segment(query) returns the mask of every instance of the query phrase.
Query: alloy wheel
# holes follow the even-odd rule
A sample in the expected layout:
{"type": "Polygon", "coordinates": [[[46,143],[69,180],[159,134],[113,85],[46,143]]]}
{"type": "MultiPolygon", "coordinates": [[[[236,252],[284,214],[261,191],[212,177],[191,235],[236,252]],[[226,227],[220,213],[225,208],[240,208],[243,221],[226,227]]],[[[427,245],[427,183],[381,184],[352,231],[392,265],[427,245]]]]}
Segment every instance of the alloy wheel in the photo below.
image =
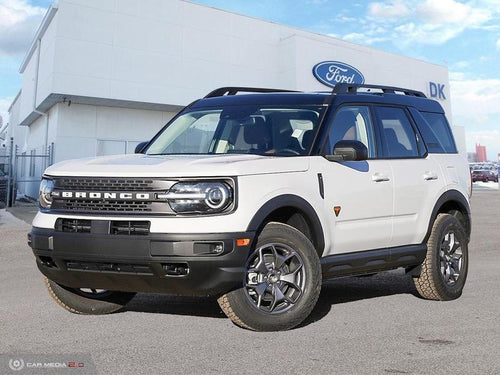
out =
{"type": "Polygon", "coordinates": [[[448,286],[454,286],[460,276],[460,273],[463,267],[462,247],[455,234],[452,230],[448,230],[443,237],[440,248],[440,267],[441,275],[448,286]]]}
{"type": "Polygon", "coordinates": [[[246,295],[254,306],[261,311],[273,314],[282,313],[288,310],[298,302],[303,294],[305,286],[306,276],[303,262],[299,254],[289,246],[281,243],[270,243],[259,247],[251,256],[247,264],[247,270],[245,287],[246,295]]]}

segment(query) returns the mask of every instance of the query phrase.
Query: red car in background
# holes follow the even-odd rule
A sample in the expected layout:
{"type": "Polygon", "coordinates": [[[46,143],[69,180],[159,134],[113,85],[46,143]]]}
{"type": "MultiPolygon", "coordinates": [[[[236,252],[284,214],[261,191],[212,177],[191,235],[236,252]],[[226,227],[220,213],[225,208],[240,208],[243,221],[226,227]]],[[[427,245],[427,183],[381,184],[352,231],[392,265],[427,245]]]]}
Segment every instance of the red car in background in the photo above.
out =
{"type": "Polygon", "coordinates": [[[492,171],[488,170],[473,170],[472,173],[472,180],[473,182],[480,181],[486,182],[491,181],[498,182],[498,176],[495,175],[492,171]]]}

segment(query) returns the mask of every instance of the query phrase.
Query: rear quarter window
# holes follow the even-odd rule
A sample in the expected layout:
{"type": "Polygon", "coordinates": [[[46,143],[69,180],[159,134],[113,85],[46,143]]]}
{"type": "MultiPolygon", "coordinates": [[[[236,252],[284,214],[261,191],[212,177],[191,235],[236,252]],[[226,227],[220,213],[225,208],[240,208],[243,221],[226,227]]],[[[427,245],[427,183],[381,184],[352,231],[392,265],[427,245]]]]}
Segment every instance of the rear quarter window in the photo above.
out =
{"type": "Polygon", "coordinates": [[[422,112],[414,110],[412,114],[416,112],[422,116],[414,116],[422,136],[429,152],[430,153],[457,153],[456,147],[452,132],[444,114],[440,113],[426,112],[422,112]]]}

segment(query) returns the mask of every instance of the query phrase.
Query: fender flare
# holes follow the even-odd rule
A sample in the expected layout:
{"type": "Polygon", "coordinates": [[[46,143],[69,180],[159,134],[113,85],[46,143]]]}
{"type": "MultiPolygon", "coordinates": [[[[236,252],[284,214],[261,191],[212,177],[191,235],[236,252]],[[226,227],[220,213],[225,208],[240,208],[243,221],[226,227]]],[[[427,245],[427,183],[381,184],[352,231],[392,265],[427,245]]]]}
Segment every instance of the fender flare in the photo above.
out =
{"type": "Polygon", "coordinates": [[[316,243],[314,244],[319,254],[323,253],[325,246],[324,231],[318,216],[311,204],[304,199],[296,195],[288,194],[277,196],[264,203],[251,220],[247,228],[247,231],[257,231],[261,230],[265,220],[272,212],[278,209],[286,207],[292,207],[301,211],[305,214],[305,218],[311,229],[316,243]]]}
{"type": "Polygon", "coordinates": [[[423,243],[427,242],[428,239],[431,233],[434,222],[437,217],[439,210],[445,203],[450,202],[456,203],[460,208],[462,212],[466,214],[466,234],[468,239],[470,239],[471,227],[471,214],[470,205],[466,198],[462,193],[457,190],[449,190],[442,194],[438,199],[433,209],[430,219],[426,236],[425,237],[423,243]]]}

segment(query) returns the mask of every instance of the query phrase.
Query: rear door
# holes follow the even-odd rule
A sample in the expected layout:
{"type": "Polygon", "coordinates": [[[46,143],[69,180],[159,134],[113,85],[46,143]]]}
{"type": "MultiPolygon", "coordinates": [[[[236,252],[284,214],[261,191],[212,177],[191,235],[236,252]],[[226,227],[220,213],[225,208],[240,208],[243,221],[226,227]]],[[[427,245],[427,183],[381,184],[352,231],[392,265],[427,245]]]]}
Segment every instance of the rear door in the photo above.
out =
{"type": "Polygon", "coordinates": [[[333,247],[330,253],[342,253],[383,248],[390,245],[392,234],[393,180],[389,161],[378,159],[376,137],[371,112],[369,106],[363,105],[344,105],[338,109],[330,124],[322,151],[324,155],[331,154],[335,143],[341,140],[358,140],[367,146],[369,153],[369,160],[363,161],[341,162],[331,162],[321,158],[321,169],[324,186],[324,197],[325,207],[330,223],[330,230],[333,247]]]}
{"type": "Polygon", "coordinates": [[[442,172],[437,162],[427,154],[427,150],[408,112],[404,107],[390,106],[375,106],[375,112],[382,141],[382,151],[384,158],[390,161],[392,171],[394,192],[393,217],[393,232],[390,247],[420,243],[427,229],[427,213],[431,210],[438,194],[444,183],[442,172]]]}

